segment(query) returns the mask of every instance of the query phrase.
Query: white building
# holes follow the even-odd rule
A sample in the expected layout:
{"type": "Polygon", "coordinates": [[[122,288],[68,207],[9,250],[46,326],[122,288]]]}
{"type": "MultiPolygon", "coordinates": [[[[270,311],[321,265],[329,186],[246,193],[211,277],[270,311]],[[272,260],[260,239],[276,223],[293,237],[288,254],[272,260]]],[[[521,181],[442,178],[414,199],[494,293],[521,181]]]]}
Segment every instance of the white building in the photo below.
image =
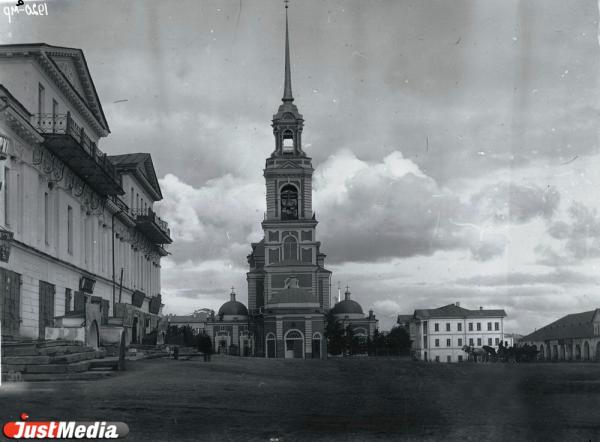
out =
{"type": "MultiPolygon", "coordinates": [[[[460,362],[466,359],[466,354],[463,350],[463,346],[481,347],[485,345],[496,348],[504,339],[504,319],[506,315],[505,310],[492,310],[480,308],[476,310],[463,309],[458,303],[448,305],[435,309],[416,309],[409,323],[413,354],[418,360],[444,362],[460,362]]],[[[405,319],[405,314],[399,316],[405,319]]]]}
{"type": "Polygon", "coordinates": [[[149,154],[132,154],[109,157],[98,149],[98,142],[110,132],[82,50],[38,44],[0,46],[0,183],[0,228],[13,234],[10,255],[0,262],[0,315],[4,334],[27,337],[44,337],[46,326],[51,327],[55,318],[83,309],[86,301],[100,304],[103,324],[114,314],[123,318],[123,325],[129,328],[129,341],[137,342],[156,323],[161,304],[160,259],[167,254],[162,245],[171,243],[168,226],[152,211],[153,203],[163,198],[149,154]]]}

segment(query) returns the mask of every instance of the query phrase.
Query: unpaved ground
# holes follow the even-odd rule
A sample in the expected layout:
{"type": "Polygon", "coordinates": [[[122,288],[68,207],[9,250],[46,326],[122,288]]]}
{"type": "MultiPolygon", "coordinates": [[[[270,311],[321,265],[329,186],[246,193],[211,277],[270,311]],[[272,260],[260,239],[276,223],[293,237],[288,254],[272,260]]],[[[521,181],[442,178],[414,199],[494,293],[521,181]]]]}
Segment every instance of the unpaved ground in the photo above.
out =
{"type": "Polygon", "coordinates": [[[130,426],[129,440],[151,441],[174,440],[218,441],[257,440],[291,441],[296,440],[559,440],[563,441],[600,440],[600,364],[589,363],[535,364],[423,364],[400,359],[337,359],[325,361],[274,360],[215,357],[211,363],[200,361],[148,360],[129,364],[128,371],[108,379],[91,382],[22,384],[0,387],[0,416],[2,423],[26,411],[34,419],[124,421],[130,426]]]}

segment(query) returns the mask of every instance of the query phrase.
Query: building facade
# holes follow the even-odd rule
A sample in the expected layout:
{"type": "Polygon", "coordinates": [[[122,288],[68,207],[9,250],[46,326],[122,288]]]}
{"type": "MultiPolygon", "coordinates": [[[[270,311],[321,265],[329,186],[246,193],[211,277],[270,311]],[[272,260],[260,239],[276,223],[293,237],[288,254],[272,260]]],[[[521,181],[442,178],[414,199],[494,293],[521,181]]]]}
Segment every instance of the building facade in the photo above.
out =
{"type": "Polygon", "coordinates": [[[537,330],[521,339],[519,344],[526,344],[535,346],[538,351],[538,359],[549,361],[582,361],[593,360],[600,361],[600,308],[589,311],[567,315],[537,330]]]}
{"type": "Polygon", "coordinates": [[[247,274],[248,290],[248,306],[254,329],[256,351],[260,356],[284,358],[319,358],[326,354],[324,335],[325,312],[330,308],[330,272],[325,267],[325,255],[321,252],[316,233],[317,220],[312,208],[312,163],[302,147],[302,135],[304,120],[293,100],[291,82],[289,40],[286,8],[285,67],[284,92],[281,105],[272,120],[275,148],[266,163],[264,171],[267,209],[262,225],[264,236],[260,242],[252,244],[252,251],[248,258],[250,270],[247,274]]]}
{"type": "MultiPolygon", "coordinates": [[[[457,303],[434,309],[416,309],[409,323],[410,336],[412,343],[412,353],[414,358],[425,361],[446,362],[460,362],[468,358],[462,346],[478,347],[487,346],[497,348],[504,340],[504,319],[507,313],[503,310],[492,310],[480,308],[476,311],[463,308],[457,303]]],[[[407,315],[399,315],[404,323],[407,315]]]]}
{"type": "Polygon", "coordinates": [[[98,148],[99,141],[110,132],[82,50],[33,43],[32,45],[0,45],[0,135],[2,150],[0,165],[0,228],[11,233],[13,238],[8,259],[0,263],[0,285],[2,329],[5,335],[39,338],[45,337],[45,328],[53,326],[55,319],[83,311],[87,302],[100,304],[103,325],[112,317],[119,316],[123,325],[128,328],[128,341],[137,342],[156,325],[161,305],[160,259],[167,254],[163,246],[171,242],[168,226],[152,211],[153,204],[162,198],[149,153],[109,157],[98,148]]]}

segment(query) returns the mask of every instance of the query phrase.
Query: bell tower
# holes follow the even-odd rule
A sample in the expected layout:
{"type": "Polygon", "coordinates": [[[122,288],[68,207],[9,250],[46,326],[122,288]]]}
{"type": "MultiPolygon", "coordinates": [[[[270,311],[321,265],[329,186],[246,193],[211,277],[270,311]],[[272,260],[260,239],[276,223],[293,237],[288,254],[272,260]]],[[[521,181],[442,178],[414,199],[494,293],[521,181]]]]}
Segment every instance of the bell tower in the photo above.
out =
{"type": "Polygon", "coordinates": [[[284,87],[282,102],[272,120],[275,148],[266,160],[263,174],[265,179],[267,211],[262,222],[264,237],[260,242],[252,244],[252,253],[247,257],[250,268],[247,274],[248,288],[248,305],[256,325],[255,336],[258,348],[268,357],[304,357],[323,353],[324,314],[330,309],[330,282],[331,272],[323,267],[326,255],[320,252],[320,243],[316,237],[317,220],[312,208],[312,159],[307,156],[302,147],[303,118],[294,102],[291,79],[288,10],[287,0],[285,12],[285,54],[284,87]],[[285,338],[287,332],[295,338],[285,338]]]}

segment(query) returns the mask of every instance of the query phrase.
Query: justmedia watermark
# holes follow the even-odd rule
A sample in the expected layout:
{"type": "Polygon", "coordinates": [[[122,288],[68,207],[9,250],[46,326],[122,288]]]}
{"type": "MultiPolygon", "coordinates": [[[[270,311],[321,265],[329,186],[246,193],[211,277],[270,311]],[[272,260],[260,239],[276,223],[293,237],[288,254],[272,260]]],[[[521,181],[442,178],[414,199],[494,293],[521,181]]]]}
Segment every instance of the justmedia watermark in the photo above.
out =
{"type": "Polygon", "coordinates": [[[20,417],[21,421],[13,421],[5,423],[3,427],[3,432],[4,436],[10,439],[41,439],[45,440],[54,439],[113,439],[124,438],[129,432],[128,425],[122,422],[114,422],[96,421],[92,422],[82,421],[28,421],[29,417],[27,413],[21,413],[20,417]]]}
{"type": "Polygon", "coordinates": [[[3,5],[2,8],[3,13],[8,19],[9,24],[12,23],[14,17],[21,15],[34,16],[48,16],[48,6],[46,2],[25,2],[20,0],[15,4],[7,5],[3,5]]]}

